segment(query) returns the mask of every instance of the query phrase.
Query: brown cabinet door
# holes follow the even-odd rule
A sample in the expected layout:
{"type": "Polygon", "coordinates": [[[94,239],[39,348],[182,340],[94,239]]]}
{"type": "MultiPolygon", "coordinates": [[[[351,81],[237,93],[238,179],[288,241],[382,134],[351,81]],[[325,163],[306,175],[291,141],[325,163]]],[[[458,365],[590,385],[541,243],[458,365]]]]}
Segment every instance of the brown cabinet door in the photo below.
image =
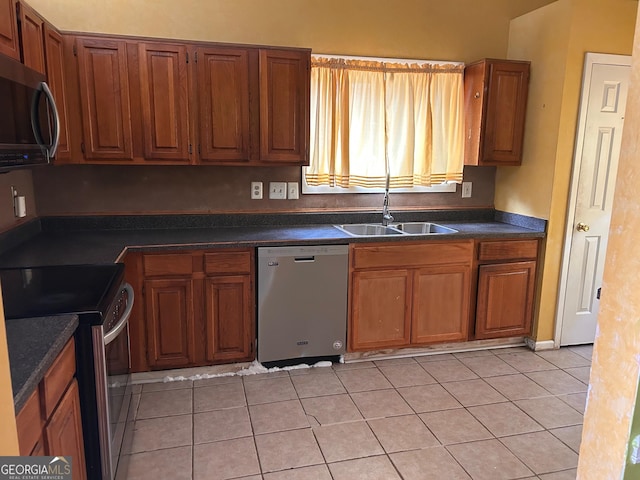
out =
{"type": "Polygon", "coordinates": [[[352,273],[352,292],[350,326],[350,347],[352,351],[405,346],[410,343],[411,327],[411,316],[412,276],[411,271],[404,269],[395,270],[363,271],[352,273]]]}
{"type": "Polygon", "coordinates": [[[413,299],[413,310],[411,340],[411,344],[421,344],[450,341],[464,341],[468,339],[470,282],[470,265],[450,265],[444,266],[421,268],[415,272],[413,299]]]}
{"type": "Polygon", "coordinates": [[[88,38],[77,38],[77,51],[84,142],[83,146],[85,160],[133,160],[129,85],[127,64],[126,45],[124,41],[88,38]]]}
{"type": "Polygon", "coordinates": [[[70,153],[67,106],[67,99],[64,64],[64,49],[63,40],[59,32],[49,25],[45,23],[44,28],[44,40],[47,76],[47,81],[55,100],[59,116],[60,124],[59,141],[56,153],[56,159],[61,160],[66,160],[70,159],[70,153]]]}
{"type": "Polygon", "coordinates": [[[191,364],[194,360],[195,347],[194,342],[193,287],[191,278],[175,278],[173,279],[152,279],[144,282],[145,314],[147,333],[147,341],[148,363],[151,368],[171,368],[191,364]]]}
{"type": "Polygon", "coordinates": [[[246,275],[241,276],[231,276],[209,277],[205,279],[206,360],[210,362],[249,360],[252,355],[252,340],[253,336],[251,278],[246,275]]]}
{"type": "Polygon", "coordinates": [[[140,83],[140,91],[143,121],[144,157],[150,160],[166,160],[172,163],[189,163],[189,125],[187,49],[185,45],[139,43],[138,48],[140,83]]]}
{"type": "Polygon", "coordinates": [[[522,156],[524,129],[529,77],[529,63],[523,62],[492,62],[489,66],[488,100],[486,107],[486,118],[483,147],[483,163],[497,165],[521,165],[522,156]]]}
{"type": "Polygon", "coordinates": [[[309,112],[310,84],[310,52],[304,51],[262,49],[260,55],[260,160],[266,162],[308,165],[309,112]]]}
{"type": "Polygon", "coordinates": [[[496,166],[511,166],[520,165],[522,160],[524,129],[528,90],[530,62],[489,59],[471,64],[465,70],[465,165],[496,166]]]}
{"type": "Polygon", "coordinates": [[[20,60],[20,54],[15,0],[0,0],[0,52],[17,60],[20,60]]]}
{"type": "Polygon", "coordinates": [[[536,261],[531,261],[488,265],[481,265],[479,268],[475,338],[480,339],[526,335],[530,333],[532,316],[536,261]]]}
{"type": "Polygon", "coordinates": [[[80,405],[77,380],[73,380],[50,419],[45,431],[48,456],[71,456],[74,480],[86,480],[84,449],[80,405]]]}
{"type": "Polygon", "coordinates": [[[34,10],[24,3],[18,3],[19,9],[20,34],[22,50],[22,62],[27,66],[45,75],[44,42],[44,21],[34,10]]]}
{"type": "Polygon", "coordinates": [[[249,74],[248,51],[244,49],[217,47],[204,47],[196,49],[197,61],[197,80],[200,144],[199,152],[200,162],[205,163],[243,162],[249,160],[249,144],[250,140],[249,121],[249,74]]]}

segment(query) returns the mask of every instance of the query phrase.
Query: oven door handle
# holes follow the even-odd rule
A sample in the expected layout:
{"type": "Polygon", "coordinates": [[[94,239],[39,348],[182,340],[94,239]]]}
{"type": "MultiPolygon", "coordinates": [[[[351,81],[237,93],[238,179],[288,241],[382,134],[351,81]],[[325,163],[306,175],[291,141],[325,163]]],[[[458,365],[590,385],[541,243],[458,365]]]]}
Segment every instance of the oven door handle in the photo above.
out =
{"type": "Polygon", "coordinates": [[[120,333],[126,326],[128,322],[129,318],[131,314],[134,302],[134,293],[133,289],[129,283],[125,283],[123,286],[123,290],[127,292],[127,305],[123,314],[120,320],[113,329],[112,329],[104,335],[104,342],[105,346],[112,342],[120,333]]]}

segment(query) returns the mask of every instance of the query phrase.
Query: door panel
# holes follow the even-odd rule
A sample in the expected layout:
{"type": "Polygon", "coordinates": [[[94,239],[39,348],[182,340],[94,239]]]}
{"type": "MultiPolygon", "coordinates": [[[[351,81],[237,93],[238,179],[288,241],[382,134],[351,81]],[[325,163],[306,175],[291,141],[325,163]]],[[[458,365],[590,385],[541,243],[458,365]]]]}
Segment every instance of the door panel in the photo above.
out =
{"type": "Polygon", "coordinates": [[[267,162],[278,162],[308,165],[308,147],[307,142],[309,126],[309,91],[310,87],[309,68],[310,56],[308,52],[282,51],[276,50],[260,50],[260,160],[267,162]]]}
{"type": "Polygon", "coordinates": [[[350,330],[351,350],[361,350],[399,346],[405,346],[410,343],[412,283],[412,276],[410,270],[383,270],[373,271],[354,272],[352,276],[353,285],[352,292],[353,303],[351,307],[350,330]]]}
{"type": "Polygon", "coordinates": [[[249,76],[248,51],[243,49],[217,48],[197,48],[198,103],[200,123],[200,162],[249,161],[249,76]]]}
{"type": "Polygon", "coordinates": [[[194,329],[192,305],[192,292],[193,288],[191,279],[160,279],[144,281],[147,328],[148,361],[150,367],[155,368],[166,366],[186,365],[193,362],[195,348],[194,341],[194,329]]]}
{"type": "Polygon", "coordinates": [[[251,354],[252,325],[251,318],[251,282],[249,276],[222,276],[205,278],[205,291],[206,353],[206,359],[210,361],[231,360],[240,360],[248,358],[251,354]]]}
{"type": "Polygon", "coordinates": [[[531,261],[489,265],[483,265],[479,266],[475,339],[495,338],[530,334],[532,316],[535,273],[536,262],[531,261]]]}
{"type": "Polygon", "coordinates": [[[54,29],[45,23],[45,52],[47,71],[47,81],[50,87],[55,100],[60,120],[59,144],[56,153],[56,160],[68,160],[70,157],[70,148],[68,124],[67,93],[67,83],[65,77],[64,52],[63,37],[54,29]]]}
{"type": "Polygon", "coordinates": [[[16,13],[16,4],[14,0],[0,0],[0,53],[7,55],[19,61],[20,59],[19,42],[18,37],[16,13]]]}
{"type": "Polygon", "coordinates": [[[186,46],[175,45],[139,44],[140,78],[140,85],[143,119],[144,151],[145,159],[162,160],[185,163],[189,163],[189,133],[187,54],[186,46]]]}
{"type": "Polygon", "coordinates": [[[443,267],[424,268],[417,271],[414,283],[414,303],[412,325],[412,344],[467,340],[469,317],[470,277],[470,266],[456,266],[448,265],[443,267]]]}
{"type": "Polygon", "coordinates": [[[133,160],[128,70],[126,60],[126,45],[124,41],[85,39],[79,38],[77,43],[83,130],[84,136],[84,155],[86,159],[107,160],[133,160]]]}
{"type": "Polygon", "coordinates": [[[612,205],[624,119],[630,67],[622,64],[608,64],[604,61],[588,63],[585,68],[585,83],[583,87],[583,101],[576,145],[576,163],[580,168],[573,173],[578,176],[575,193],[574,212],[570,211],[573,221],[569,228],[569,249],[565,248],[566,276],[563,283],[564,296],[560,297],[559,313],[561,317],[560,345],[592,343],[595,337],[599,304],[598,292],[602,283],[612,205]]]}
{"type": "Polygon", "coordinates": [[[22,60],[25,65],[41,73],[45,74],[45,64],[43,44],[44,36],[43,32],[44,24],[43,19],[32,9],[23,3],[19,3],[20,31],[22,46],[22,60]]]}

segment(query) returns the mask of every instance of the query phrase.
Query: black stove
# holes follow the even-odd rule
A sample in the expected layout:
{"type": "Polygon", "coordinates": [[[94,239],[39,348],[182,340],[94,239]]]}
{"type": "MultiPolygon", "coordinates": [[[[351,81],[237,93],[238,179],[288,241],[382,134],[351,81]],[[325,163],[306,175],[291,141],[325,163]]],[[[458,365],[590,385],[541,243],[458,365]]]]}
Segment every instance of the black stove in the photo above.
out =
{"type": "Polygon", "coordinates": [[[108,309],[123,281],[124,271],[124,264],[107,264],[105,265],[69,265],[0,269],[5,315],[9,319],[51,316],[66,314],[79,314],[80,323],[96,325],[102,322],[108,309]]]}
{"type": "Polygon", "coordinates": [[[128,322],[134,300],[132,287],[124,282],[124,264],[107,264],[102,265],[78,265],[46,266],[0,269],[0,277],[6,320],[12,322],[34,317],[51,317],[51,321],[55,321],[57,316],[77,313],[79,324],[74,335],[76,356],[76,376],[78,381],[83,430],[84,450],[87,478],[94,480],[113,480],[119,462],[123,438],[118,432],[125,428],[131,396],[128,322]]]}

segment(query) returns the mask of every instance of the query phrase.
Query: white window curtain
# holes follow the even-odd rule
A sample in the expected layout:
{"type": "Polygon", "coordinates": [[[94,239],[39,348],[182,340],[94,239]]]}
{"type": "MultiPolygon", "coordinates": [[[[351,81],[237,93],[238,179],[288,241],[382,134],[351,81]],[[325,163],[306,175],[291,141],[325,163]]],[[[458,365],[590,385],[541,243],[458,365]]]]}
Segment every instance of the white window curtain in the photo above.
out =
{"type": "Polygon", "coordinates": [[[312,186],[365,187],[385,187],[387,169],[391,176],[390,187],[431,186],[449,181],[462,182],[464,128],[463,105],[463,65],[409,64],[312,56],[311,77],[311,117],[310,166],[305,169],[306,183],[312,186]]]}

